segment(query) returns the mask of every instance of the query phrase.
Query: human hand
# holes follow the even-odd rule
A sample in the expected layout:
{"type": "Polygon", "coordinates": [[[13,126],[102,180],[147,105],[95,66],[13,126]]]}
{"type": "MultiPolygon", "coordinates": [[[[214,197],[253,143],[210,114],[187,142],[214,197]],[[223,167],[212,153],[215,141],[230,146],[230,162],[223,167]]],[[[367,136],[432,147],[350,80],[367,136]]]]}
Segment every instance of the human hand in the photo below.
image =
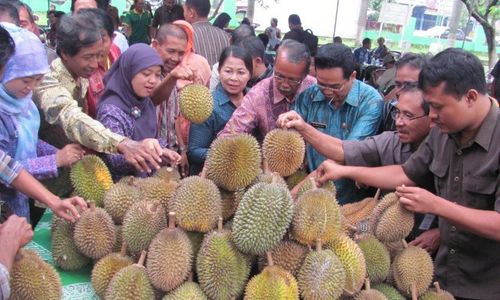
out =
{"type": "Polygon", "coordinates": [[[33,237],[33,233],[32,226],[27,222],[26,218],[15,215],[11,215],[4,223],[0,225],[0,245],[12,245],[14,253],[19,249],[31,241],[33,237]]]}
{"type": "Polygon", "coordinates": [[[181,153],[181,158],[179,162],[179,164],[181,175],[182,177],[186,177],[189,171],[189,164],[187,156],[187,152],[183,151],[181,153]]]}
{"type": "Polygon", "coordinates": [[[195,73],[189,68],[182,65],[177,65],[170,73],[170,75],[176,79],[186,80],[191,81],[195,81],[195,73]]]}
{"type": "Polygon", "coordinates": [[[57,167],[70,166],[74,163],[84,157],[85,151],[79,144],[69,144],[64,147],[60,150],[57,151],[56,156],[56,163],[57,167]]]}
{"type": "Polygon", "coordinates": [[[175,151],[166,148],[164,149],[163,150],[163,157],[165,158],[169,161],[174,165],[178,165],[181,161],[182,160],[182,156],[180,155],[175,151]]]}
{"type": "Polygon", "coordinates": [[[409,245],[420,247],[422,248],[431,254],[435,252],[438,248],[440,244],[440,233],[438,228],[434,228],[426,231],[421,234],[414,240],[409,243],[409,245]]]}
{"type": "Polygon", "coordinates": [[[291,111],[281,114],[278,118],[276,122],[277,126],[279,127],[288,129],[293,128],[300,132],[301,131],[305,129],[307,124],[306,123],[300,115],[295,111],[291,110],[291,111]]]}
{"type": "Polygon", "coordinates": [[[140,172],[146,172],[151,173],[150,165],[156,169],[160,169],[161,157],[163,154],[163,150],[159,144],[158,140],[149,138],[150,139],[145,139],[140,142],[134,141],[127,138],[118,145],[118,150],[124,157],[127,162],[132,165],[140,172]]]}
{"type": "Polygon", "coordinates": [[[408,187],[403,185],[396,188],[396,194],[399,198],[399,200],[404,207],[409,210],[413,212],[422,213],[430,213],[435,214],[437,206],[442,198],[439,197],[424,189],[417,187],[408,187]]]}
{"type": "Polygon", "coordinates": [[[316,170],[316,181],[320,186],[327,182],[328,181],[333,180],[337,180],[343,178],[342,174],[341,170],[342,171],[345,166],[340,165],[334,161],[332,160],[325,160],[316,170]]]}
{"type": "Polygon", "coordinates": [[[52,210],[57,216],[62,218],[73,223],[81,217],[77,209],[78,206],[84,212],[87,208],[87,203],[82,198],[78,197],[73,197],[62,200],[55,201],[49,205],[52,210]]]}

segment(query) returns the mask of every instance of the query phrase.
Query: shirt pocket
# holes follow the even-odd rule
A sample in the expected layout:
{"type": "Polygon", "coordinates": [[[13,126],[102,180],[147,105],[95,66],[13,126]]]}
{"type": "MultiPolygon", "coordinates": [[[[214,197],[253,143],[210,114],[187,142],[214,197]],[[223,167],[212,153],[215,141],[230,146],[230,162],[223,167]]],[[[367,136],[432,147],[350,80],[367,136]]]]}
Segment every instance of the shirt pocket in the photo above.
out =
{"type": "Polygon", "coordinates": [[[463,187],[466,193],[465,197],[466,205],[473,208],[479,209],[490,210],[494,210],[495,197],[496,185],[496,178],[491,175],[471,175],[463,178],[463,187]]]}
{"type": "Polygon", "coordinates": [[[430,172],[434,175],[434,186],[436,191],[436,195],[443,195],[445,192],[446,180],[446,176],[448,172],[448,165],[444,164],[443,163],[436,160],[433,160],[430,165],[429,168],[430,172]]]}

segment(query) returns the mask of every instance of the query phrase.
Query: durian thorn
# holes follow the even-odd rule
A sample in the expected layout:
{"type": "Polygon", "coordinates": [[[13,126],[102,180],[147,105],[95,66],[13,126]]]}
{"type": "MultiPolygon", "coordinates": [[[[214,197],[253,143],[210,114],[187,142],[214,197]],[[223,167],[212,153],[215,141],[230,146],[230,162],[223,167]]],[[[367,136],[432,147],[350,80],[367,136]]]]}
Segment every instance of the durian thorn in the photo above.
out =
{"type": "Polygon", "coordinates": [[[375,194],[374,198],[377,200],[379,200],[381,192],[381,190],[382,189],[378,188],[375,194]]]}
{"type": "Polygon", "coordinates": [[[411,282],[411,296],[412,300],[418,300],[418,298],[416,284],[414,281],[412,284],[411,282]]]}
{"type": "Polygon", "coordinates": [[[176,213],[174,212],[169,212],[168,217],[168,227],[169,229],[173,229],[175,228],[176,220],[176,213]]]}
{"type": "Polygon", "coordinates": [[[266,254],[268,265],[269,266],[274,266],[274,262],[272,256],[271,251],[267,251],[266,254]]]}
{"type": "Polygon", "coordinates": [[[316,178],[315,180],[314,176],[311,176],[309,179],[312,185],[312,190],[317,189],[318,186],[317,185],[316,178]]]}
{"type": "Polygon", "coordinates": [[[365,280],[365,290],[371,290],[371,286],[370,279],[367,277],[365,280]]]}
{"type": "Polygon", "coordinates": [[[349,298],[353,298],[355,294],[355,292],[344,289],[343,294],[349,298]]]}
{"type": "Polygon", "coordinates": [[[125,242],[123,242],[121,246],[120,255],[122,256],[126,256],[127,246],[125,242]]]}
{"type": "Polygon", "coordinates": [[[218,221],[218,227],[217,229],[219,232],[223,230],[223,220],[222,216],[219,216],[218,221]]]}
{"type": "Polygon", "coordinates": [[[408,244],[407,244],[406,240],[403,239],[402,242],[403,246],[405,249],[408,248],[408,244]]]}
{"type": "Polygon", "coordinates": [[[440,285],[438,281],[436,281],[435,283],[434,281],[434,285],[435,287],[437,292],[440,293],[442,292],[441,287],[440,289],[440,285]]]}
{"type": "Polygon", "coordinates": [[[95,211],[96,206],[94,202],[89,202],[90,211],[93,211],[91,212],[95,211]]]}
{"type": "Polygon", "coordinates": [[[316,242],[316,251],[321,251],[322,249],[322,243],[321,239],[317,239],[316,242]]]}
{"type": "Polygon", "coordinates": [[[147,251],[145,250],[144,249],[141,253],[141,255],[138,262],[137,261],[137,265],[142,266],[144,266],[145,258],[146,260],[147,251]]]}
{"type": "Polygon", "coordinates": [[[267,174],[271,173],[271,170],[270,170],[268,162],[266,158],[263,158],[262,162],[262,166],[264,174],[267,174]]]}

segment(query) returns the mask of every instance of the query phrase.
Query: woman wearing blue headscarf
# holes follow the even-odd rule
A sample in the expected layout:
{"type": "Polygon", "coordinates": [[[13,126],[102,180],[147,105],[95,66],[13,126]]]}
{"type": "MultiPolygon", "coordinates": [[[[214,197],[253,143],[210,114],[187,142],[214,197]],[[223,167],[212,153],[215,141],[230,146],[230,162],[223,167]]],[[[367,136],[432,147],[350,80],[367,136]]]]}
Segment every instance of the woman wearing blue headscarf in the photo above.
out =
{"type": "MultiPolygon", "coordinates": [[[[32,33],[23,29],[13,26],[7,28],[15,43],[15,52],[6,65],[4,75],[0,84],[0,150],[5,152],[24,165],[25,169],[38,179],[54,178],[58,176],[58,167],[68,166],[80,159],[84,154],[84,150],[78,145],[69,145],[60,150],[38,139],[38,132],[40,124],[39,112],[31,98],[33,89],[39,85],[45,73],[49,71],[46,51],[39,39],[32,33]]],[[[0,185],[0,196],[14,214],[30,219],[28,197],[4,185],[0,185]]],[[[58,208],[54,205],[60,205],[59,200],[48,204],[58,214],[58,208]]]]}
{"type": "MultiPolygon", "coordinates": [[[[139,43],[131,46],[116,60],[104,78],[105,90],[98,105],[97,118],[105,127],[116,133],[137,141],[149,138],[157,138],[157,123],[156,110],[150,97],[154,89],[160,82],[161,70],[163,62],[155,50],[146,44],[139,43]]],[[[135,168],[126,162],[121,154],[107,154],[107,161],[113,176],[115,180],[126,175],[131,175],[135,173],[135,168]]],[[[182,159],[177,152],[166,148],[166,141],[160,139],[160,143],[164,148],[162,156],[175,165],[182,159]]]]}

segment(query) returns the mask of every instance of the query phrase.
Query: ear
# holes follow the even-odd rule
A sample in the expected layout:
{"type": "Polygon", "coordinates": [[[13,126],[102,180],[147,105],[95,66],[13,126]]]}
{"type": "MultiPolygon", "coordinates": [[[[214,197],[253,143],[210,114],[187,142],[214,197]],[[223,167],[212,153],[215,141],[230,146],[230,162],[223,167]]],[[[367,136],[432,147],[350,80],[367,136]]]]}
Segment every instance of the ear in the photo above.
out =
{"type": "Polygon", "coordinates": [[[153,48],[156,50],[159,45],[159,43],[156,39],[152,39],[151,46],[153,48]]]}
{"type": "Polygon", "coordinates": [[[256,64],[260,64],[264,63],[262,59],[263,58],[257,57],[253,59],[254,63],[254,65],[256,64]]]}
{"type": "Polygon", "coordinates": [[[474,89],[471,89],[467,91],[465,95],[465,101],[467,102],[467,106],[471,107],[475,104],[479,97],[479,93],[478,91],[474,89]]]}
{"type": "Polygon", "coordinates": [[[352,81],[356,79],[357,72],[356,71],[356,70],[354,70],[351,75],[349,79],[349,81],[352,81]]]}

